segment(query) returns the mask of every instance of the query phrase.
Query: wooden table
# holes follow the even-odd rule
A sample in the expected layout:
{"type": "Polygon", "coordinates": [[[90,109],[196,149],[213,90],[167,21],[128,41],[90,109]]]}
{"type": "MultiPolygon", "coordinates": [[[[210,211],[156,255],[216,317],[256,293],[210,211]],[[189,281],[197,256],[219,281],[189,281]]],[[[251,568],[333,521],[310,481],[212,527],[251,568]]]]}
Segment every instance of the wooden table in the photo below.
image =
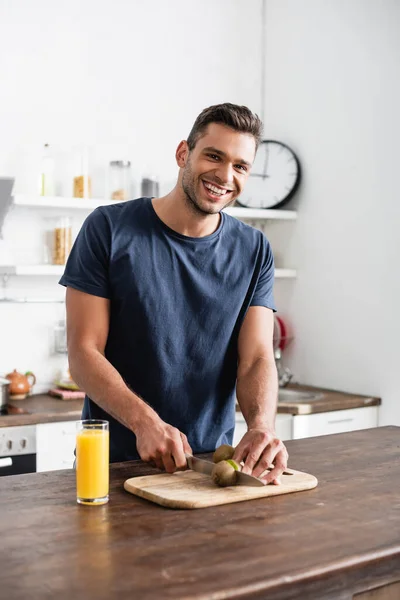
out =
{"type": "Polygon", "coordinates": [[[76,600],[126,598],[151,600],[168,599],[217,600],[228,598],[266,598],[270,600],[381,599],[399,600],[400,594],[400,568],[400,427],[385,427],[375,429],[287,442],[292,467],[318,476],[319,486],[311,491],[192,511],[166,509],[126,493],[123,489],[123,481],[132,476],[159,472],[140,462],[123,463],[111,466],[110,503],[96,508],[75,504],[75,478],[72,470],[0,478],[0,597],[10,600],[67,598],[76,600]]]}

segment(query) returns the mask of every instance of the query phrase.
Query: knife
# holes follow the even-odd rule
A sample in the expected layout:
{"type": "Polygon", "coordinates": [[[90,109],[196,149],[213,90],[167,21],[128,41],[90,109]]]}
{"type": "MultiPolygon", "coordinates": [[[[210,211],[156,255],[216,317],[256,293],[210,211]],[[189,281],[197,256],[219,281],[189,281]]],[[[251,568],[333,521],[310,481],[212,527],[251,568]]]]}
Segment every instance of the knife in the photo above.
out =
{"type": "MultiPolygon", "coordinates": [[[[185,453],[188,467],[194,471],[207,475],[211,475],[215,463],[202,459],[193,456],[185,453]]],[[[265,484],[257,478],[253,476],[237,471],[236,484],[246,486],[251,486],[256,487],[265,486],[265,484]]]]}

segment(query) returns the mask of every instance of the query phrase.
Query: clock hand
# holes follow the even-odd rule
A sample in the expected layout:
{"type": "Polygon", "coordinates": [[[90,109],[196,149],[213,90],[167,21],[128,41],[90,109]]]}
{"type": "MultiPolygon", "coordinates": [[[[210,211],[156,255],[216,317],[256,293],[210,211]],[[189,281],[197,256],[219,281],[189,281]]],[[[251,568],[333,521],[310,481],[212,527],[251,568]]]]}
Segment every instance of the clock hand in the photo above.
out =
{"type": "Polygon", "coordinates": [[[264,164],[263,174],[263,178],[264,178],[268,177],[267,173],[269,158],[269,149],[267,145],[266,150],[264,164]]]}

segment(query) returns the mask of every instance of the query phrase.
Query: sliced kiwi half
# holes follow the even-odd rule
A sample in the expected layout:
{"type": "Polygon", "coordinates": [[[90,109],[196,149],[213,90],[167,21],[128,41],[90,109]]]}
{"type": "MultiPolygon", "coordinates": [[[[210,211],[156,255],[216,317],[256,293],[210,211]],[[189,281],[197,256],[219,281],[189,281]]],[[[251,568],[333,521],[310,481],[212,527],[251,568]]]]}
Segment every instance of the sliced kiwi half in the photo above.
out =
{"type": "Polygon", "coordinates": [[[214,465],[211,477],[213,482],[218,486],[223,487],[235,485],[237,476],[238,466],[235,461],[229,460],[223,460],[214,465]]]}
{"type": "Polygon", "coordinates": [[[240,471],[240,466],[237,462],[232,459],[229,459],[225,461],[230,464],[236,471],[240,471]]]}
{"type": "Polygon", "coordinates": [[[215,451],[213,455],[213,462],[216,463],[227,460],[232,459],[233,456],[235,451],[235,448],[227,444],[226,444],[219,446],[215,451]]]}

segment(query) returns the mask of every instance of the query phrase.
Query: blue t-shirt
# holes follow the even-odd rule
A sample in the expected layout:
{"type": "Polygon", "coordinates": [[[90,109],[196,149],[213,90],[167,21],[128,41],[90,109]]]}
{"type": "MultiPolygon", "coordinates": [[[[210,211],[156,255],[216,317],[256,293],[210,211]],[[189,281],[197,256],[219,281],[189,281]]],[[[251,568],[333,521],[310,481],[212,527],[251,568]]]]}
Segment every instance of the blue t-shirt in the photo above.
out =
{"type": "MultiPolygon", "coordinates": [[[[275,310],[273,298],[274,263],[270,245],[263,233],[222,212],[218,230],[205,237],[188,237],[171,230],[157,215],[149,197],[97,208],[86,219],[74,244],[60,283],[93,295],[110,299],[110,321],[105,356],[121,375],[128,386],[151,406],[163,420],[185,433],[194,452],[212,452],[219,444],[232,443],[235,420],[235,389],[237,373],[237,345],[239,330],[249,306],[260,305],[275,310]]],[[[138,459],[135,435],[86,396],[82,418],[108,419],[110,426],[110,462],[138,459]]]]}

